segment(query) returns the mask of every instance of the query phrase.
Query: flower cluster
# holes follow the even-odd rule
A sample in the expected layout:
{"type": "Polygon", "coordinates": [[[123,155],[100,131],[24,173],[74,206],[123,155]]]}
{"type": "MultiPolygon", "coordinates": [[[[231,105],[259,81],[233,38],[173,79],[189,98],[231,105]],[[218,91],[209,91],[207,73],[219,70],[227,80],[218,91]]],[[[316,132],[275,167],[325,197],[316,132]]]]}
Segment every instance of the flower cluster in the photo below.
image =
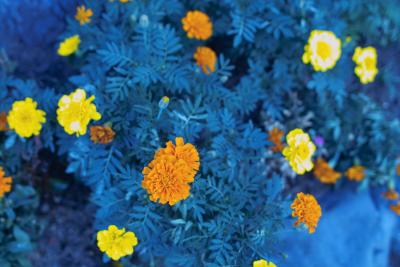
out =
{"type": "Polygon", "coordinates": [[[310,233],[314,233],[317,226],[320,218],[322,214],[321,208],[314,196],[310,194],[304,194],[303,192],[299,192],[291,205],[292,210],[292,217],[298,217],[298,219],[295,223],[295,227],[301,223],[304,223],[308,228],[310,233]]]}
{"type": "Polygon", "coordinates": [[[134,232],[129,232],[131,231],[126,232],[125,228],[119,229],[114,225],[110,225],[107,230],[102,230],[97,233],[97,244],[101,252],[106,253],[108,257],[114,260],[118,260],[123,257],[130,255],[134,252],[134,248],[138,243],[137,237],[134,232]]]}
{"type": "Polygon", "coordinates": [[[6,193],[11,191],[12,177],[7,177],[6,178],[5,173],[2,167],[0,167],[0,197],[1,199],[4,195],[6,193]]]}
{"type": "Polygon", "coordinates": [[[341,40],[337,38],[335,34],[331,31],[313,30],[311,33],[307,44],[304,48],[304,53],[302,59],[303,63],[307,64],[311,63],[315,71],[322,71],[324,72],[334,67],[339,59],[341,55],[341,40]]]}
{"type": "Polygon", "coordinates": [[[306,133],[304,133],[302,129],[295,129],[290,131],[286,137],[287,142],[288,146],[283,149],[282,153],[293,169],[297,174],[303,174],[307,171],[312,170],[313,164],[311,159],[316,149],[315,145],[311,140],[309,135],[306,133]]]}
{"type": "Polygon", "coordinates": [[[91,126],[90,129],[90,138],[95,144],[99,143],[100,144],[107,144],[113,141],[114,137],[115,137],[115,133],[111,127],[107,126],[100,126],[96,125],[98,126],[91,126]]]}
{"type": "Polygon", "coordinates": [[[357,165],[355,166],[353,166],[348,169],[345,174],[349,180],[357,181],[358,182],[364,179],[365,173],[365,167],[357,165]]]}
{"type": "Polygon", "coordinates": [[[215,71],[217,59],[216,53],[210,48],[209,47],[201,46],[202,47],[198,47],[194,55],[194,59],[196,60],[197,64],[202,70],[205,74],[209,75],[211,73],[215,71]]]}
{"type": "Polygon", "coordinates": [[[341,173],[337,172],[332,168],[330,166],[323,158],[318,158],[315,163],[314,174],[315,176],[320,182],[328,184],[332,184],[336,183],[339,178],[341,177],[341,173]]]}
{"type": "Polygon", "coordinates": [[[142,183],[142,187],[147,190],[150,196],[150,200],[164,204],[174,205],[179,201],[187,198],[190,194],[190,183],[192,183],[200,165],[199,160],[199,155],[195,147],[189,143],[185,144],[183,138],[177,137],[175,140],[175,146],[171,141],[167,142],[166,147],[158,150],[155,154],[154,158],[142,172],[144,176],[142,183]]]}
{"type": "Polygon", "coordinates": [[[284,148],[284,143],[282,142],[282,138],[284,135],[284,131],[283,131],[278,128],[274,127],[268,133],[268,141],[270,141],[274,146],[270,147],[273,152],[281,152],[284,148]]]}
{"type": "Polygon", "coordinates": [[[276,266],[273,262],[269,262],[263,259],[259,260],[253,262],[253,267],[276,267],[276,266]]]}
{"type": "Polygon", "coordinates": [[[212,34],[213,30],[213,26],[211,21],[209,17],[204,13],[200,11],[194,10],[196,11],[189,11],[186,15],[182,20],[183,29],[187,32],[187,36],[192,39],[193,38],[201,40],[206,40],[210,38],[212,34]]]}
{"type": "Polygon", "coordinates": [[[375,77],[376,76],[378,72],[377,63],[377,53],[375,48],[373,47],[368,47],[364,48],[360,47],[357,47],[353,56],[353,60],[357,65],[355,68],[355,73],[359,78],[361,83],[366,84],[374,81],[375,77]]]}

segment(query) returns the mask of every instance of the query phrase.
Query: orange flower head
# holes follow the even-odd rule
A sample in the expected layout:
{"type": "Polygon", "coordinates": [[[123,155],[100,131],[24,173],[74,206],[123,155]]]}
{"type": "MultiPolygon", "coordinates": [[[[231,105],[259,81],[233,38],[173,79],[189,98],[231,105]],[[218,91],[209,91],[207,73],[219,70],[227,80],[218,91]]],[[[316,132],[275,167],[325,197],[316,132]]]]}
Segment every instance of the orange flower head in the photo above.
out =
{"type": "Polygon", "coordinates": [[[76,20],[79,21],[80,25],[83,25],[87,23],[90,23],[91,19],[92,15],[93,17],[93,13],[92,9],[88,8],[87,10],[86,8],[83,4],[82,6],[77,7],[77,9],[75,17],[76,20]]]}
{"type": "Polygon", "coordinates": [[[295,226],[297,226],[301,223],[304,223],[308,228],[310,234],[315,232],[315,229],[322,214],[321,208],[319,204],[313,195],[309,194],[304,194],[303,192],[299,192],[291,205],[292,211],[292,217],[298,217],[298,220],[295,222],[295,226]]]}
{"type": "Polygon", "coordinates": [[[390,200],[397,200],[399,197],[398,193],[393,189],[389,189],[389,190],[385,192],[382,194],[385,199],[390,200]]]}
{"type": "Polygon", "coordinates": [[[194,59],[196,60],[197,65],[201,68],[204,73],[208,75],[213,72],[215,71],[217,59],[216,53],[210,48],[203,46],[202,47],[198,47],[194,55],[194,59]]]}
{"type": "Polygon", "coordinates": [[[270,149],[274,152],[281,152],[284,148],[284,143],[282,142],[282,138],[284,135],[284,131],[283,131],[278,128],[275,127],[269,131],[268,134],[269,135],[268,140],[275,145],[270,149]]]}
{"type": "Polygon", "coordinates": [[[206,40],[210,38],[212,34],[213,30],[213,26],[208,15],[200,11],[194,10],[196,11],[189,11],[186,15],[182,20],[183,28],[187,33],[188,38],[192,39],[193,38],[200,40],[206,40]]]}
{"type": "Polygon", "coordinates": [[[398,215],[400,215],[400,202],[397,203],[393,205],[390,205],[389,207],[392,211],[398,215]]]}
{"type": "Polygon", "coordinates": [[[102,126],[96,125],[98,126],[91,126],[90,129],[90,139],[96,144],[107,144],[113,141],[114,137],[115,137],[115,133],[111,127],[106,126],[102,126]]]}
{"type": "Polygon", "coordinates": [[[2,167],[0,167],[0,197],[1,199],[4,195],[6,193],[11,191],[12,177],[7,177],[6,178],[5,173],[2,167]]]}
{"type": "Polygon", "coordinates": [[[350,180],[356,181],[358,182],[362,180],[364,178],[365,174],[365,168],[362,166],[357,166],[359,165],[355,166],[354,166],[348,169],[345,174],[348,178],[350,180]]]}
{"type": "Polygon", "coordinates": [[[318,158],[315,163],[314,174],[317,179],[322,183],[331,184],[335,184],[337,180],[341,177],[341,173],[337,172],[332,168],[329,165],[324,159],[320,158],[318,158]]]}
{"type": "Polygon", "coordinates": [[[2,131],[6,131],[8,130],[7,121],[7,116],[6,112],[1,112],[0,115],[0,132],[2,131]]]}

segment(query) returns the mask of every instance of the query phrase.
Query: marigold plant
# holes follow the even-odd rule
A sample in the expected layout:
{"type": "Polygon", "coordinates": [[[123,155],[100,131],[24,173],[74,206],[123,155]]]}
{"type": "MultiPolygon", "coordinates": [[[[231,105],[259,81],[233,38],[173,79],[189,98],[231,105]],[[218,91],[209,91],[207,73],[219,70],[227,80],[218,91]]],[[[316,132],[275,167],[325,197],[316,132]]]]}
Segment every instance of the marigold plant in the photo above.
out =
{"type": "Polygon", "coordinates": [[[365,175],[365,167],[357,165],[355,166],[353,166],[348,169],[345,174],[349,180],[357,181],[358,182],[364,179],[365,175]]]}
{"type": "Polygon", "coordinates": [[[310,233],[314,233],[317,226],[322,213],[321,207],[313,195],[309,194],[304,194],[303,192],[299,192],[291,205],[292,211],[292,217],[298,217],[298,219],[295,223],[295,226],[297,226],[301,223],[304,223],[308,228],[310,233]]]}
{"type": "Polygon", "coordinates": [[[32,98],[25,98],[25,100],[15,101],[12,106],[12,108],[9,113],[7,119],[10,129],[15,131],[19,136],[27,138],[31,137],[33,135],[38,136],[42,128],[42,124],[46,122],[45,112],[37,108],[37,102],[33,101],[32,98]]]}
{"type": "Polygon", "coordinates": [[[287,142],[288,146],[283,149],[282,153],[293,169],[297,174],[303,174],[307,171],[312,170],[313,164],[311,159],[316,149],[314,144],[307,133],[304,133],[302,129],[295,129],[290,131],[286,137],[287,142]]]}
{"type": "Polygon", "coordinates": [[[200,11],[196,10],[194,11],[189,11],[186,15],[182,20],[183,28],[187,33],[188,38],[193,38],[201,40],[206,40],[210,38],[212,34],[213,30],[213,26],[208,15],[200,11]]]}
{"type": "Polygon", "coordinates": [[[216,53],[210,48],[202,46],[203,47],[198,47],[194,55],[194,59],[195,59],[197,64],[202,70],[205,74],[209,74],[215,71],[215,70],[217,59],[216,53]]]}
{"type": "Polygon", "coordinates": [[[88,8],[87,8],[84,5],[77,7],[75,18],[80,24],[81,25],[83,25],[87,23],[90,23],[91,19],[92,15],[93,17],[93,13],[92,9],[88,8]]]}
{"type": "Polygon", "coordinates": [[[333,68],[335,66],[341,55],[341,41],[333,32],[329,31],[317,30],[313,30],[310,35],[307,45],[305,45],[304,49],[304,53],[302,59],[303,63],[307,64],[311,63],[315,71],[326,71],[333,68]]]}
{"type": "Polygon", "coordinates": [[[318,158],[315,163],[314,172],[315,177],[321,182],[324,183],[328,184],[332,184],[336,183],[339,178],[341,177],[341,173],[336,171],[331,167],[330,166],[328,162],[327,162],[322,158],[318,158]]]}
{"type": "Polygon", "coordinates": [[[281,152],[284,148],[284,143],[282,142],[282,138],[284,135],[284,131],[283,131],[278,128],[274,127],[268,133],[268,140],[275,145],[271,147],[271,150],[274,152],[281,152]]]}
{"type": "Polygon", "coordinates": [[[107,126],[102,126],[96,125],[98,126],[91,126],[90,129],[90,138],[95,144],[99,143],[100,144],[107,144],[113,141],[114,137],[115,137],[115,133],[111,127],[107,126]]]}
{"type": "Polygon", "coordinates": [[[12,177],[6,177],[5,174],[4,170],[0,165],[0,198],[2,198],[5,194],[6,193],[11,191],[12,177]]]}
{"type": "Polygon", "coordinates": [[[253,262],[253,267],[276,267],[276,266],[273,262],[269,262],[263,259],[259,260],[253,262]]]}
{"type": "Polygon", "coordinates": [[[138,244],[138,240],[134,232],[126,231],[125,228],[120,229],[114,225],[110,225],[107,230],[102,230],[97,233],[97,244],[101,252],[106,253],[108,257],[114,260],[118,260],[123,257],[130,255],[134,252],[134,247],[138,244]]]}
{"type": "Polygon", "coordinates": [[[59,123],[69,135],[76,134],[77,136],[86,134],[87,130],[87,126],[91,120],[101,120],[101,114],[97,112],[96,107],[92,102],[94,101],[95,97],[93,96],[86,98],[86,92],[82,89],[77,89],[69,95],[65,95],[61,97],[58,103],[57,115],[57,119],[59,123]]]}
{"type": "Polygon", "coordinates": [[[378,73],[377,62],[377,53],[375,47],[368,47],[364,48],[360,47],[357,47],[353,56],[353,61],[357,64],[354,70],[355,74],[359,77],[361,83],[366,84],[374,81],[375,77],[378,73]]]}
{"type": "Polygon", "coordinates": [[[79,46],[81,42],[80,36],[78,35],[74,35],[74,36],[67,38],[62,42],[60,44],[57,53],[61,56],[69,56],[75,53],[79,48],[79,46]]]}

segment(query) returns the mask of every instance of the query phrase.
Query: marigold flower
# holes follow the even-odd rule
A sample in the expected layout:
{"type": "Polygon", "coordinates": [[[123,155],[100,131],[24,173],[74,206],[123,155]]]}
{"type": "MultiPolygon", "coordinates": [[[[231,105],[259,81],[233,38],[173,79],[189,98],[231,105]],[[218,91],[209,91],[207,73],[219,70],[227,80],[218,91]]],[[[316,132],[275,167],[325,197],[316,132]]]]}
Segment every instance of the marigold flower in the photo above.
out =
{"type": "Polygon", "coordinates": [[[81,42],[79,35],[75,35],[66,39],[61,43],[60,44],[58,50],[58,54],[61,56],[68,56],[76,52],[78,49],[81,42]]]}
{"type": "Polygon", "coordinates": [[[6,112],[1,112],[0,115],[0,132],[2,131],[6,131],[8,130],[7,121],[7,116],[6,112]]]}
{"type": "Polygon", "coordinates": [[[337,38],[333,32],[330,31],[314,30],[311,33],[307,44],[304,48],[304,53],[302,59],[303,63],[307,64],[311,63],[315,71],[322,71],[324,72],[334,67],[341,55],[341,40],[337,38]]]}
{"type": "Polygon", "coordinates": [[[360,181],[364,178],[365,174],[365,168],[362,166],[357,166],[359,165],[349,168],[345,173],[349,180],[360,181]]]}
{"type": "Polygon", "coordinates": [[[281,152],[284,148],[284,143],[282,142],[282,138],[284,134],[284,131],[283,131],[278,128],[275,127],[268,132],[269,137],[268,138],[269,141],[275,145],[270,149],[274,152],[281,152]]]}
{"type": "Polygon", "coordinates": [[[97,120],[101,119],[101,114],[97,112],[96,107],[92,102],[96,97],[92,96],[86,100],[86,92],[82,89],[77,89],[69,95],[65,95],[61,97],[58,103],[57,115],[57,119],[59,123],[64,129],[67,133],[71,135],[75,133],[77,136],[86,134],[87,126],[91,120],[97,120]]]}
{"type": "Polygon", "coordinates": [[[25,100],[17,101],[13,102],[12,108],[8,115],[7,119],[10,129],[14,130],[19,136],[27,138],[31,137],[33,135],[39,135],[42,128],[42,124],[46,122],[45,113],[44,111],[37,109],[37,103],[30,98],[25,98],[25,100]]]}
{"type": "Polygon", "coordinates": [[[269,262],[263,259],[259,260],[253,262],[253,267],[276,267],[276,266],[273,262],[269,262]]]}
{"type": "Polygon", "coordinates": [[[206,74],[210,75],[209,74],[215,71],[217,59],[216,53],[211,49],[203,46],[204,47],[198,47],[194,55],[194,59],[196,60],[198,66],[202,68],[202,71],[206,74]]]}
{"type": "Polygon", "coordinates": [[[301,223],[304,223],[308,228],[310,234],[315,232],[315,229],[322,214],[321,208],[319,204],[313,195],[309,194],[304,194],[303,192],[299,192],[291,205],[292,210],[292,217],[298,217],[298,219],[295,223],[295,226],[297,226],[301,223]]]}
{"type": "Polygon", "coordinates": [[[399,196],[395,189],[391,189],[387,191],[382,194],[385,199],[390,200],[396,200],[400,197],[399,196]]]}
{"type": "Polygon", "coordinates": [[[396,172],[397,176],[400,176],[400,163],[398,164],[397,164],[396,168],[396,172]]]}
{"type": "Polygon", "coordinates": [[[334,184],[341,177],[341,173],[337,172],[332,168],[329,165],[324,159],[320,158],[318,158],[315,163],[314,172],[315,177],[321,182],[323,183],[330,184],[334,184]]]}
{"type": "Polygon", "coordinates": [[[393,205],[390,205],[389,208],[398,215],[400,215],[400,202],[397,203],[393,205]]]}
{"type": "Polygon", "coordinates": [[[368,47],[364,48],[360,47],[357,47],[353,56],[353,60],[357,65],[354,70],[356,75],[358,76],[362,84],[366,84],[374,81],[375,77],[378,73],[377,62],[377,53],[375,47],[368,47]]]}
{"type": "Polygon", "coordinates": [[[103,144],[107,144],[113,141],[114,137],[115,137],[115,133],[111,127],[107,126],[91,126],[90,129],[90,139],[96,144],[98,143],[103,144]]]}
{"type": "Polygon", "coordinates": [[[186,15],[182,20],[183,28],[187,33],[188,38],[192,39],[193,38],[201,40],[206,40],[210,38],[212,34],[213,30],[213,26],[208,15],[200,11],[195,10],[193,11],[189,11],[186,15]]]}
{"type": "Polygon", "coordinates": [[[193,182],[200,165],[198,152],[192,144],[184,144],[183,138],[179,137],[175,139],[176,145],[175,145],[170,141],[166,143],[166,148],[161,148],[155,153],[154,160],[145,167],[142,172],[144,176],[142,183],[142,187],[147,190],[150,196],[150,200],[155,202],[159,201],[162,205],[168,203],[172,206],[181,200],[186,199],[190,194],[190,188],[189,183],[193,182]]]}
{"type": "Polygon", "coordinates": [[[97,233],[97,244],[101,252],[106,253],[108,257],[114,260],[118,260],[122,257],[130,255],[134,252],[134,248],[138,243],[137,237],[134,232],[129,231],[125,232],[125,228],[119,229],[114,225],[110,225],[107,230],[102,230],[97,233]]]}
{"type": "Polygon", "coordinates": [[[313,168],[313,164],[311,158],[315,152],[316,148],[314,144],[310,139],[309,135],[306,133],[304,133],[302,129],[295,129],[288,133],[286,137],[288,146],[283,149],[282,153],[293,169],[297,174],[303,174],[307,171],[309,171],[313,168]]]}
{"type": "Polygon", "coordinates": [[[12,177],[7,177],[6,178],[5,173],[2,167],[0,167],[0,197],[1,199],[4,195],[6,193],[11,191],[12,177]]]}
{"type": "Polygon", "coordinates": [[[76,20],[79,21],[80,25],[83,25],[90,22],[93,15],[93,13],[92,9],[88,8],[87,10],[86,7],[83,5],[79,7],[77,7],[77,11],[75,17],[76,20]]]}

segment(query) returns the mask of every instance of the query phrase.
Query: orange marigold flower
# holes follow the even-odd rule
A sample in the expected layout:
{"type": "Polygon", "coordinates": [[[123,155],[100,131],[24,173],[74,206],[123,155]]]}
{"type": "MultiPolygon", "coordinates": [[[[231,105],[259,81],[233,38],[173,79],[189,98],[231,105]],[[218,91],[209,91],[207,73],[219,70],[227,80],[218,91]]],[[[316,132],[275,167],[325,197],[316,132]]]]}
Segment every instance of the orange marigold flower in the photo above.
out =
{"type": "Polygon", "coordinates": [[[398,204],[390,205],[389,208],[398,215],[400,215],[400,202],[396,203],[398,204]]]}
{"type": "Polygon", "coordinates": [[[337,172],[332,168],[329,165],[324,159],[320,158],[318,158],[315,163],[314,174],[315,176],[320,182],[328,184],[334,184],[341,177],[341,173],[337,172]]]}
{"type": "Polygon", "coordinates": [[[399,197],[398,193],[393,189],[389,189],[389,190],[385,192],[382,194],[385,199],[390,200],[397,200],[399,197]]]}
{"type": "Polygon", "coordinates": [[[364,178],[365,174],[365,168],[362,166],[357,166],[359,165],[355,166],[354,166],[348,169],[345,174],[348,178],[349,180],[360,181],[364,178]]]}
{"type": "Polygon", "coordinates": [[[269,135],[268,140],[275,145],[270,149],[274,152],[281,152],[284,148],[284,143],[282,142],[282,138],[284,135],[284,131],[283,131],[276,127],[275,127],[269,131],[268,134],[269,135]]]}
{"type": "Polygon", "coordinates": [[[8,130],[7,121],[7,116],[6,112],[1,112],[0,115],[0,131],[6,131],[8,130]]]}
{"type": "Polygon", "coordinates": [[[396,168],[396,172],[397,176],[400,176],[400,163],[398,164],[397,164],[396,168]]]}
{"type": "Polygon", "coordinates": [[[199,155],[195,147],[191,143],[185,144],[183,138],[177,137],[175,140],[175,146],[171,141],[167,142],[166,147],[160,149],[156,152],[153,160],[142,171],[144,178],[142,182],[142,186],[150,195],[150,200],[164,204],[174,205],[181,200],[186,199],[190,194],[190,188],[189,183],[193,182],[200,165],[199,160],[199,155]]]}
{"type": "Polygon", "coordinates": [[[297,194],[295,199],[291,205],[292,210],[292,217],[298,217],[298,219],[294,225],[297,226],[301,223],[304,223],[308,228],[310,234],[315,232],[315,229],[322,214],[321,208],[319,204],[313,195],[309,194],[305,194],[301,192],[297,194]]]}
{"type": "Polygon", "coordinates": [[[215,70],[217,59],[216,53],[210,48],[203,46],[202,47],[198,47],[194,55],[194,59],[196,60],[198,66],[202,68],[202,71],[206,74],[210,75],[209,74],[215,71],[215,70]]]}
{"type": "Polygon", "coordinates": [[[188,38],[192,39],[193,38],[201,40],[206,40],[211,37],[213,30],[213,26],[208,15],[200,11],[195,10],[193,11],[189,11],[186,15],[182,20],[183,28],[187,33],[188,38]]]}
{"type": "Polygon", "coordinates": [[[6,193],[11,191],[12,177],[7,177],[6,178],[5,173],[2,167],[0,167],[0,197],[1,199],[4,195],[6,193]]]}
{"type": "Polygon", "coordinates": [[[92,9],[88,8],[87,10],[86,7],[83,5],[79,7],[77,7],[77,11],[75,17],[76,20],[79,21],[80,25],[83,25],[90,22],[93,15],[93,13],[92,9]]]}
{"type": "Polygon", "coordinates": [[[115,137],[115,133],[111,127],[107,126],[102,126],[96,125],[98,126],[91,126],[90,129],[90,139],[96,144],[98,143],[103,144],[107,144],[113,141],[114,137],[115,137]]]}

